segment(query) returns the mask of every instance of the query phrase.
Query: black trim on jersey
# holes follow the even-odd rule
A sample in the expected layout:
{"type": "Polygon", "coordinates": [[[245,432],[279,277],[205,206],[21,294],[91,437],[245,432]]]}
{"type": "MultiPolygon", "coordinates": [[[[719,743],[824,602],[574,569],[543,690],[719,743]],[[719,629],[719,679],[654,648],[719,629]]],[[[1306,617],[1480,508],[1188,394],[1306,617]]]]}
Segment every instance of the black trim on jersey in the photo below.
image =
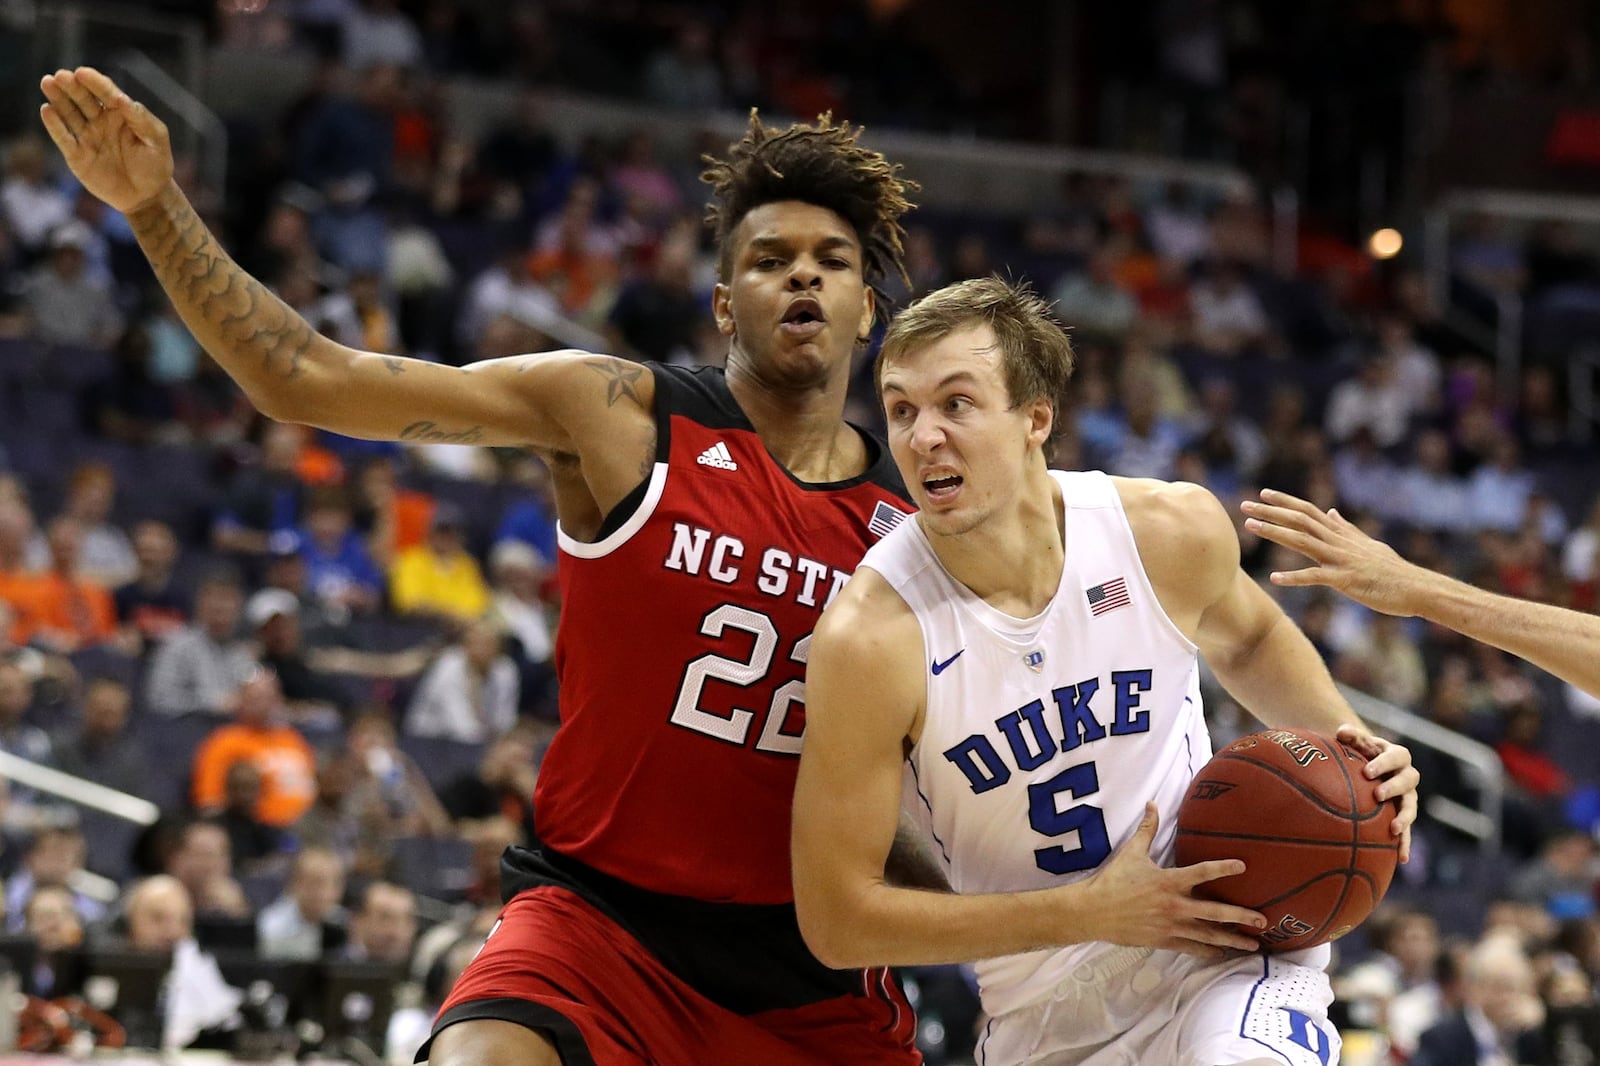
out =
{"type": "Polygon", "coordinates": [[[579,1028],[568,1018],[548,1005],[510,997],[466,1001],[456,1005],[436,1019],[429,1038],[416,1053],[414,1063],[427,1062],[434,1041],[443,1029],[459,1022],[474,1020],[493,1020],[506,1021],[521,1025],[549,1038],[555,1045],[563,1066],[597,1066],[579,1028]]]}
{"type": "MultiPolygon", "coordinates": [[[[703,366],[692,368],[646,361],[654,379],[654,415],[657,431],[656,462],[667,462],[670,452],[672,415],[680,414],[710,429],[726,429],[757,433],[727,385],[723,368],[703,366]]],[[[774,459],[773,464],[799,488],[809,491],[833,491],[873,482],[909,504],[912,500],[886,445],[876,435],[852,423],[847,423],[860,435],[868,454],[867,470],[854,478],[828,483],[804,483],[774,459]]],[[[651,479],[648,475],[605,516],[593,540],[598,543],[622,527],[638,509],[646,495],[651,479]]]]}
{"type": "Polygon", "coordinates": [[[824,966],[810,952],[800,935],[794,905],[714,903],[641,889],[547,848],[534,850],[511,846],[501,858],[502,897],[507,901],[527,889],[552,885],[571,891],[621,925],[674,974],[714,1003],[741,1015],[801,1006],[847,995],[862,996],[862,970],[834,970],[824,966]]]}

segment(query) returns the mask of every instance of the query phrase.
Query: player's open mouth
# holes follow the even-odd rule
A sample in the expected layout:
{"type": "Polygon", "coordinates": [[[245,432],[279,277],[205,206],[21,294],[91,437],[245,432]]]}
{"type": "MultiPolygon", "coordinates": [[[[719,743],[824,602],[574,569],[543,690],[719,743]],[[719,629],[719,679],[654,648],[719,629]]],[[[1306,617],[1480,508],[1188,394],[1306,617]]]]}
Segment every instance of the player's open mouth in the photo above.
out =
{"type": "Polygon", "coordinates": [[[938,502],[951,498],[959,491],[964,479],[959,476],[952,475],[944,477],[927,479],[923,480],[923,486],[931,502],[938,502]]]}
{"type": "Polygon", "coordinates": [[[786,335],[802,338],[812,337],[821,332],[826,323],[820,304],[815,299],[808,297],[800,297],[791,303],[781,322],[781,328],[786,335]]]}

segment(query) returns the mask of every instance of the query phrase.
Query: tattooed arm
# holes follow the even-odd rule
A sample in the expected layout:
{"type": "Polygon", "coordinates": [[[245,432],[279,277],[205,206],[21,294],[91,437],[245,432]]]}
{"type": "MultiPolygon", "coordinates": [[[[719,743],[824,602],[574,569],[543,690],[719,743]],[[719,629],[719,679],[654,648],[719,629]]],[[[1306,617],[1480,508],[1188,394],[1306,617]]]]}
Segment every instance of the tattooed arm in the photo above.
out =
{"type": "Polygon", "coordinates": [[[586,441],[615,443],[633,429],[644,443],[648,433],[654,380],[647,369],[627,361],[573,351],[486,361],[459,368],[353,350],[316,333],[303,318],[232,260],[198,216],[173,179],[173,161],[165,125],[96,69],[84,67],[44,77],[40,85],[48,101],[40,110],[45,127],[83,186],[126,215],[159,280],[196,338],[269,418],[310,424],[355,437],[418,442],[529,446],[550,453],[584,455],[586,441]]]}

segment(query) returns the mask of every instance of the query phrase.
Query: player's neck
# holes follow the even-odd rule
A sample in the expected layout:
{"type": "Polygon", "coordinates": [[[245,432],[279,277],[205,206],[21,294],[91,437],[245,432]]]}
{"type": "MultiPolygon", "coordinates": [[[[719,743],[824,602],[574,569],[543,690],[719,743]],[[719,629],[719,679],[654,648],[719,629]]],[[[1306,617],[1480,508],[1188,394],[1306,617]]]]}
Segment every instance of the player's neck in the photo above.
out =
{"type": "Polygon", "coordinates": [[[859,434],[842,421],[847,381],[843,374],[811,387],[787,388],[775,386],[756,374],[741,361],[730,358],[726,374],[727,386],[775,460],[801,482],[821,484],[844,480],[860,475],[864,470],[868,454],[859,434]]]}
{"type": "Polygon", "coordinates": [[[1065,561],[1062,510],[1059,487],[1042,465],[1032,472],[1013,503],[976,526],[955,536],[929,537],[947,572],[995,609],[1016,618],[1030,618],[1045,610],[1058,590],[1065,561]]]}

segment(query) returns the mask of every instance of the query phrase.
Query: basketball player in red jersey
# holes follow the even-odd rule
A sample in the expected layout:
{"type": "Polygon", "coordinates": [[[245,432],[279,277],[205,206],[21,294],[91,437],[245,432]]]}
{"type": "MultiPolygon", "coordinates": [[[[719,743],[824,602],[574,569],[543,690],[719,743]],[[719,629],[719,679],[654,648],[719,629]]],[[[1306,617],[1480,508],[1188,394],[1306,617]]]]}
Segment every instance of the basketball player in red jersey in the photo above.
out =
{"type": "Polygon", "coordinates": [[[433,1063],[698,1066],[917,1063],[912,1013],[884,970],[830,971],[806,950],[795,922],[788,856],[790,807],[803,725],[803,677],[812,626],[868,547],[910,510],[887,450],[842,420],[851,356],[875,318],[873,283],[899,267],[906,186],[883,157],[856,144],[855,130],[826,121],[776,132],[757,123],[708,174],[722,256],[714,319],[731,342],[726,370],[687,371],[568,350],[453,367],[351,350],[323,337],[226,255],[174,183],[166,128],[97,70],[81,68],[44,77],[42,122],[88,190],[126,214],[155,272],[195,336],[267,415],[363,438],[532,447],[551,465],[561,526],[563,617],[557,648],[563,723],[544,764],[536,794],[540,847],[509,851],[502,867],[507,908],[440,1013],[428,1052],[433,1063]]]}

